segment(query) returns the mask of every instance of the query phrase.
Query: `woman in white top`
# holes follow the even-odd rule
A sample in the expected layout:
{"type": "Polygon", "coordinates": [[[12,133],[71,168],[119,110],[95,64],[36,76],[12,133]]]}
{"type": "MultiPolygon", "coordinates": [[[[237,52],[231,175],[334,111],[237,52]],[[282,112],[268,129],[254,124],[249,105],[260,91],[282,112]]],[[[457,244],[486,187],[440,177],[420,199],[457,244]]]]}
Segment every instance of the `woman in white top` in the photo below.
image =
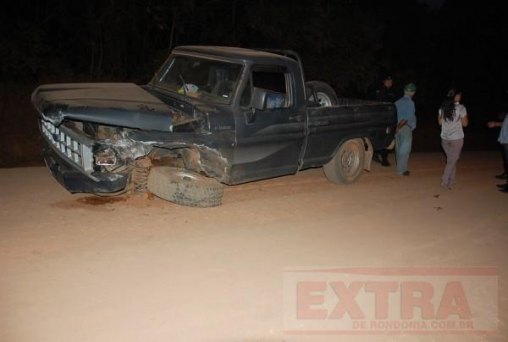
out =
{"type": "Polygon", "coordinates": [[[441,185],[450,189],[455,182],[456,169],[456,165],[461,153],[464,141],[464,136],[463,127],[468,126],[468,121],[467,112],[465,106],[460,103],[462,97],[462,93],[456,89],[452,89],[447,93],[447,98],[440,107],[438,113],[438,122],[441,127],[441,131],[442,147],[446,155],[447,159],[446,165],[442,177],[441,185]]]}

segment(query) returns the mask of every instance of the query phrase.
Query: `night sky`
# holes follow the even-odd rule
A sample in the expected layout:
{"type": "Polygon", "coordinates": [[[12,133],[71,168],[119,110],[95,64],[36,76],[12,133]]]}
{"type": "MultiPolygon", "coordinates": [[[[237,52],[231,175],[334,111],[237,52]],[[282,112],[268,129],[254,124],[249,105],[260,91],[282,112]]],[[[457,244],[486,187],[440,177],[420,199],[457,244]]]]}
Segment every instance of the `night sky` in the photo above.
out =
{"type": "Polygon", "coordinates": [[[507,109],[508,54],[504,51],[508,45],[505,11],[502,2],[468,2],[457,0],[393,0],[389,1],[367,0],[303,0],[297,3],[288,0],[274,1],[218,0],[210,1],[114,0],[72,2],[60,0],[35,2],[22,0],[2,10],[0,51],[2,144],[3,165],[21,164],[40,157],[37,153],[13,152],[12,141],[18,151],[31,150],[26,137],[37,135],[36,116],[29,100],[30,93],[38,84],[51,82],[128,81],[140,84],[147,82],[174,46],[192,44],[293,49],[303,58],[307,80],[316,79],[330,83],[340,96],[368,98],[384,74],[392,74],[396,91],[401,94],[404,83],[413,82],[419,87],[415,98],[421,133],[415,132],[415,149],[420,150],[439,150],[439,139],[424,138],[438,133],[434,118],[448,88],[455,85],[464,91],[464,103],[470,112],[471,126],[466,131],[466,149],[496,149],[495,132],[485,129],[485,123],[507,109]],[[20,129],[18,122],[21,116],[28,125],[20,129]]]}
{"type": "Polygon", "coordinates": [[[426,3],[427,4],[433,8],[440,8],[443,4],[445,0],[421,0],[422,3],[426,3]]]}

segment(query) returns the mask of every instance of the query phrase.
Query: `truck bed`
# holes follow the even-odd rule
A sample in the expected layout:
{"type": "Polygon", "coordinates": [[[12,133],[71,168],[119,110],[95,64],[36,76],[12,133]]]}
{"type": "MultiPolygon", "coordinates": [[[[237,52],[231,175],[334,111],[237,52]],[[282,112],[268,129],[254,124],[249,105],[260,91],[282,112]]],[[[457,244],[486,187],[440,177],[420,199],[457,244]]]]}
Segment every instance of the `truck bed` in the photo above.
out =
{"type": "Polygon", "coordinates": [[[339,98],[339,102],[337,106],[323,107],[308,107],[308,126],[307,147],[304,155],[303,168],[308,167],[319,166],[328,161],[334,155],[336,147],[342,142],[349,139],[360,137],[368,137],[375,149],[384,148],[389,144],[386,138],[386,130],[395,125],[396,121],[395,108],[393,104],[389,103],[378,102],[349,98],[339,98]]]}

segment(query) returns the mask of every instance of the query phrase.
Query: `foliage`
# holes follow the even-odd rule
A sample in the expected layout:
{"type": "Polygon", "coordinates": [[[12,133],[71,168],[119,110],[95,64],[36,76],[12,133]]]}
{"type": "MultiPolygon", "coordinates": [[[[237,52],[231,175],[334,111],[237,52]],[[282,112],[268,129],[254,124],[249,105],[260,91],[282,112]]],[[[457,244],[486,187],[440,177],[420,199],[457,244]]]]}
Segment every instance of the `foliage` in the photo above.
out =
{"type": "Polygon", "coordinates": [[[419,96],[438,98],[451,83],[472,91],[480,84],[479,92],[488,93],[493,86],[503,90],[508,70],[506,61],[507,28],[500,5],[494,3],[486,6],[454,0],[446,0],[442,8],[433,9],[416,0],[304,0],[297,2],[286,0],[92,0],[84,2],[71,2],[62,0],[30,1],[20,0],[4,10],[5,19],[1,21],[3,42],[0,46],[0,70],[3,79],[62,80],[78,79],[147,81],[175,45],[205,44],[279,48],[295,50],[302,55],[308,78],[321,79],[330,83],[342,94],[365,95],[368,87],[377,81],[380,73],[390,71],[398,88],[410,80],[419,84],[419,96]]]}

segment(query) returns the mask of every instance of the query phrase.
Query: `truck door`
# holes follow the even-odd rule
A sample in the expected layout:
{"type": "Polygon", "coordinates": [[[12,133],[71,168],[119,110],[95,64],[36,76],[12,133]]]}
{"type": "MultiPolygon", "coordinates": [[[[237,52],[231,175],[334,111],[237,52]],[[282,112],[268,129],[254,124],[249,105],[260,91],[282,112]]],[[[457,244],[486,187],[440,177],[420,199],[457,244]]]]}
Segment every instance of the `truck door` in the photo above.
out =
{"type": "Polygon", "coordinates": [[[298,170],[298,162],[304,140],[305,108],[297,106],[294,78],[293,80],[294,71],[290,72],[286,66],[266,65],[253,65],[244,84],[239,103],[241,116],[236,118],[237,145],[234,150],[234,164],[232,168],[232,179],[236,183],[294,173],[298,170]],[[253,104],[261,99],[262,103],[253,104]]]}

